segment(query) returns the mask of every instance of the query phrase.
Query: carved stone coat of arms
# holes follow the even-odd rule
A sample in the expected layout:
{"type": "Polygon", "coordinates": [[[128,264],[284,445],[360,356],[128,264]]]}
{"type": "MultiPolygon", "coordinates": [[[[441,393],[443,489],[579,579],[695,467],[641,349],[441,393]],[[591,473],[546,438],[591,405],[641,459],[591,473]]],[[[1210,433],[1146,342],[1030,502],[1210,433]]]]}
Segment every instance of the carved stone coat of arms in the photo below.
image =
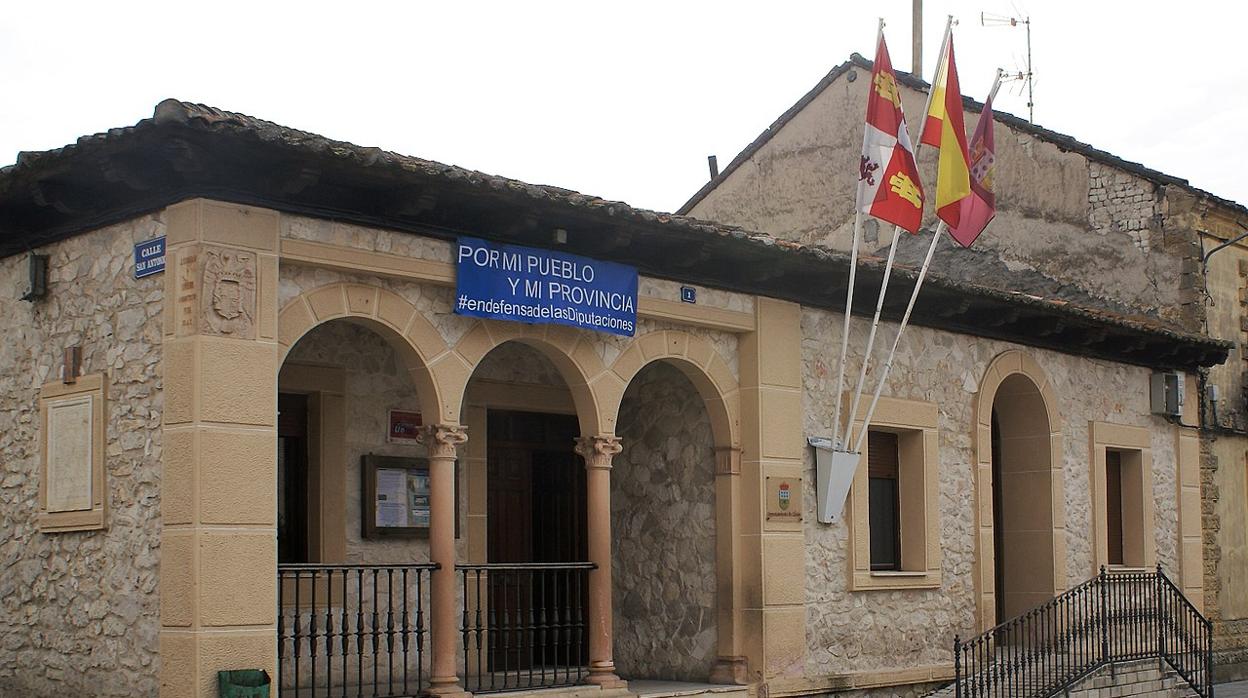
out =
{"type": "Polygon", "coordinates": [[[206,324],[206,329],[216,334],[244,338],[254,338],[254,319],[256,311],[256,256],[252,253],[226,249],[206,249],[202,289],[202,315],[206,324]]]}

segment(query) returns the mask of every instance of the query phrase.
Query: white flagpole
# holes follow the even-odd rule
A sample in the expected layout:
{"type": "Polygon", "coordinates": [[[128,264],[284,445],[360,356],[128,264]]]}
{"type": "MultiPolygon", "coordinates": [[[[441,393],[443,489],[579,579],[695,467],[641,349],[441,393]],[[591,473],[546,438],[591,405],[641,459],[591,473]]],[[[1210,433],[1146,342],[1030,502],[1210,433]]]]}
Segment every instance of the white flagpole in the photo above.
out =
{"type": "Polygon", "coordinates": [[[941,219],[928,249],[907,306],[878,382],[869,407],[863,421],[863,427],[854,446],[854,453],[860,452],[875,410],[883,388],[886,382],[901,338],[907,325],[918,295],[921,288],[938,242],[946,229],[946,223],[941,219]]]}
{"type": "Polygon", "coordinates": [[[989,102],[994,100],[1001,84],[1001,79],[1004,72],[1002,68],[997,68],[994,82],[987,100],[989,102]]]}
{"type": "MultiPolygon", "coordinates": [[[[856,210],[852,240],[850,266],[842,332],[842,341],[838,365],[835,395],[835,407],[832,425],[834,434],[838,433],[841,410],[850,323],[855,286],[858,252],[862,236],[863,214],[856,201],[855,206],[856,210]]],[[[877,32],[877,53],[885,21],[880,17],[877,32]]],[[[840,448],[843,444],[836,442],[833,447],[840,448]]],[[[850,438],[847,432],[845,439],[850,438]]]]}
{"type": "Polygon", "coordinates": [[[898,243],[901,233],[901,229],[898,225],[895,229],[884,272],[865,351],[862,358],[860,373],[857,384],[850,407],[849,414],[842,443],[847,445],[850,441],[854,422],[858,411],[858,406],[866,379],[866,374],[879,324],[881,313],[898,243]]]}
{"type": "MultiPolygon", "coordinates": [[[[895,226],[885,269],[877,299],[877,304],[863,357],[858,381],[850,407],[850,412],[841,443],[848,445],[851,439],[854,422],[857,414],[876,335],[899,240],[904,229],[899,226],[895,226]]],[[[936,78],[944,66],[947,47],[953,20],[952,15],[948,15],[946,28],[942,41],[936,65],[936,78]]],[[[935,90],[929,88],[929,91],[919,123],[920,127],[919,132],[920,138],[928,115],[935,90]]],[[[923,143],[912,140],[914,156],[916,163],[923,143]]],[[[837,408],[835,414],[838,421],[840,412],[840,386],[838,382],[837,408]]],[[[858,447],[852,452],[858,452],[858,447]]]]}
{"type": "MultiPolygon", "coordinates": [[[[835,393],[836,397],[833,423],[834,435],[839,429],[839,421],[841,412],[846,358],[847,354],[851,309],[855,283],[858,251],[861,237],[863,215],[860,209],[856,213],[853,235],[853,246],[851,254],[849,278],[842,334],[842,339],[835,393]]],[[[833,445],[838,449],[843,447],[842,442],[838,441],[833,445]]],[[[846,442],[849,434],[846,434],[846,442]]]]}
{"type": "MultiPolygon", "coordinates": [[[[860,450],[872,417],[885,384],[902,334],[906,327],[914,305],[928,269],[936,246],[941,234],[946,228],[946,223],[942,220],[930,245],[924,262],[919,274],[908,305],[902,320],[879,381],[874,392],[873,397],[864,420],[864,426],[855,445],[855,452],[860,450]]],[[[988,99],[989,102],[994,99],[1000,86],[1003,71],[998,67],[988,99]]]]}

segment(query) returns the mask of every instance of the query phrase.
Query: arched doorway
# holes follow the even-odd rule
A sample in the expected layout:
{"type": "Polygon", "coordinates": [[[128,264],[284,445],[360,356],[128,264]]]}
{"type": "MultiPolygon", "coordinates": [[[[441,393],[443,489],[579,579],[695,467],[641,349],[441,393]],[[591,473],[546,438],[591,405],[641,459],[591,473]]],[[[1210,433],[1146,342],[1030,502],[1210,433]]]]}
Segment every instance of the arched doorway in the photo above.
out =
{"type": "Polygon", "coordinates": [[[279,608],[279,684],[282,691],[335,692],[381,688],[397,692],[415,692],[424,688],[430,668],[427,654],[413,647],[416,639],[427,637],[428,597],[430,574],[430,487],[428,448],[415,437],[425,406],[411,376],[410,352],[399,335],[381,323],[355,316],[326,320],[302,334],[285,355],[278,379],[277,519],[279,608]],[[387,620],[393,645],[374,645],[365,638],[367,627],[361,618],[372,616],[387,620]],[[401,432],[394,430],[396,416],[404,414],[401,432]],[[332,653],[327,649],[332,638],[339,638],[332,653]]]}
{"type": "MultiPolygon", "coordinates": [[[[455,628],[453,565],[443,566],[449,576],[432,563],[439,552],[431,542],[454,536],[453,476],[444,456],[440,465],[428,445],[411,438],[419,425],[443,424],[457,415],[446,407],[427,357],[445,355],[446,347],[436,329],[412,304],[390,292],[366,285],[334,283],[304,293],[284,304],[278,323],[282,362],[278,379],[279,473],[274,490],[281,514],[277,587],[277,685],[284,691],[313,688],[338,694],[343,689],[415,694],[427,688],[434,665],[428,648],[434,627],[455,628]],[[387,619],[387,643],[371,643],[366,618],[387,619]],[[431,581],[437,573],[445,579],[435,588],[431,581]],[[395,411],[403,415],[396,432],[395,411]]],[[[442,631],[440,637],[453,641],[454,635],[442,631]]]]}
{"type": "Polygon", "coordinates": [[[461,414],[470,434],[464,458],[466,491],[460,501],[467,508],[466,563],[459,565],[466,602],[465,687],[474,692],[538,688],[574,684],[584,679],[589,659],[586,467],[574,449],[576,440],[584,431],[567,377],[551,357],[558,356],[548,345],[524,339],[502,341],[485,350],[465,384],[461,414]]]}
{"type": "Polygon", "coordinates": [[[977,481],[979,532],[979,577],[981,626],[985,629],[1047,601],[1065,589],[1065,539],[1061,431],[1050,384],[1037,362],[1019,351],[1008,351],[995,358],[985,375],[977,399],[977,481]]]}

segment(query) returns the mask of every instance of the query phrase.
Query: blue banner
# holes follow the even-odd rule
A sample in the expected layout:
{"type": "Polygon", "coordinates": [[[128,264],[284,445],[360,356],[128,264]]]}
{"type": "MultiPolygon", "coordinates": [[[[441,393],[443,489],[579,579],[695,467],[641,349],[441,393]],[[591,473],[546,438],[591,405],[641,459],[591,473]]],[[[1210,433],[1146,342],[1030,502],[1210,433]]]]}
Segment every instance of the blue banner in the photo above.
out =
{"type": "Polygon", "coordinates": [[[456,314],[529,323],[555,323],[632,337],[636,330],[638,275],[635,268],[560,252],[494,243],[474,238],[460,237],[457,242],[457,283],[456,314]]]}
{"type": "Polygon", "coordinates": [[[165,256],[166,238],[163,236],[134,244],[134,275],[136,279],[163,272],[165,268],[165,256]]]}

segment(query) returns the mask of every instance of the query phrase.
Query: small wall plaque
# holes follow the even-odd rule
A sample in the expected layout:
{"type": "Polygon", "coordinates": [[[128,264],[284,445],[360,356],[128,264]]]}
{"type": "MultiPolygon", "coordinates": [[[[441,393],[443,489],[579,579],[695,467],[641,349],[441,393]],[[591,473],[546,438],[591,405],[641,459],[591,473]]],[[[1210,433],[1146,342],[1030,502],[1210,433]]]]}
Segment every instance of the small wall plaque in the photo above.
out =
{"type": "Polygon", "coordinates": [[[389,413],[387,441],[403,443],[417,443],[419,430],[423,423],[422,416],[420,412],[391,409],[389,413]]]}
{"type": "Polygon", "coordinates": [[[40,397],[42,454],[40,471],[39,526],[43,532],[92,530],[106,528],[107,506],[107,491],[104,468],[106,401],[104,374],[92,374],[80,377],[73,383],[56,382],[42,386],[40,397]]]}
{"type": "Polygon", "coordinates": [[[794,478],[766,477],[767,521],[784,521],[798,523],[802,522],[802,478],[794,478]]]}

